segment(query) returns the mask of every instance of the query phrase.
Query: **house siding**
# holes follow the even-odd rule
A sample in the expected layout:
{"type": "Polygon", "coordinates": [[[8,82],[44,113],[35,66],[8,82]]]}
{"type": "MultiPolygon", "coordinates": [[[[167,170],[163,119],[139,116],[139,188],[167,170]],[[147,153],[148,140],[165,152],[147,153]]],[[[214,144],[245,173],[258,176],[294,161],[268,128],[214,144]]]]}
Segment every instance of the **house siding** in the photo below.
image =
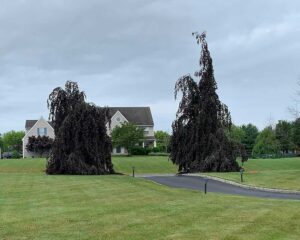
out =
{"type": "Polygon", "coordinates": [[[152,126],[139,126],[142,127],[144,130],[144,136],[147,137],[152,137],[153,136],[154,138],[154,127],[152,126]]]}
{"type": "Polygon", "coordinates": [[[107,127],[108,135],[111,135],[111,132],[115,127],[120,126],[124,123],[129,121],[118,111],[112,116],[111,121],[110,128],[107,124],[107,127]]]}
{"type": "Polygon", "coordinates": [[[38,135],[38,128],[46,128],[47,136],[50,138],[54,139],[54,131],[52,127],[50,126],[48,122],[43,119],[39,119],[32,128],[26,131],[26,134],[23,139],[23,158],[33,157],[37,157],[38,155],[35,153],[27,151],[26,146],[28,143],[28,141],[29,137],[33,136],[37,137],[38,135]]]}

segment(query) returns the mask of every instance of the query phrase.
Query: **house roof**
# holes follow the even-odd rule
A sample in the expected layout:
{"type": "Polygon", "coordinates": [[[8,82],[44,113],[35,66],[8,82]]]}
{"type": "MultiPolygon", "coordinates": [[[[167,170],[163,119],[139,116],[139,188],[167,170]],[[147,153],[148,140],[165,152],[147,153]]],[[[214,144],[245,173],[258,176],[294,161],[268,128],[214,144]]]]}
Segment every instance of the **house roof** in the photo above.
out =
{"type": "Polygon", "coordinates": [[[118,110],[130,123],[137,125],[152,126],[154,125],[154,124],[150,107],[109,107],[110,113],[112,117],[118,110]]]}
{"type": "MultiPolygon", "coordinates": [[[[130,123],[137,125],[149,126],[153,126],[154,124],[150,107],[109,107],[110,113],[112,117],[118,110],[130,123]]],[[[38,120],[26,120],[25,127],[26,131],[27,130],[31,129],[38,120]]],[[[53,128],[53,124],[49,121],[48,122],[53,128]]]]}
{"type": "MultiPolygon", "coordinates": [[[[32,128],[38,120],[26,120],[25,127],[26,130],[28,130],[32,128]]],[[[53,127],[52,123],[49,121],[47,122],[53,127]]]]}

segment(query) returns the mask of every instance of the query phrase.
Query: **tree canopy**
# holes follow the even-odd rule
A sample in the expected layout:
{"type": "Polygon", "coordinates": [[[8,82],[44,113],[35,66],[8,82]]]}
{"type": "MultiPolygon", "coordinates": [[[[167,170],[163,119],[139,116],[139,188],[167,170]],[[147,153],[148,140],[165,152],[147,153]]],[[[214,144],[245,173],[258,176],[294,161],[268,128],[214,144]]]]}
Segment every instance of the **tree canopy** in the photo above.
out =
{"type": "Polygon", "coordinates": [[[50,157],[47,164],[46,172],[49,174],[105,174],[114,173],[113,166],[111,160],[111,152],[112,148],[111,141],[107,133],[106,124],[110,124],[110,117],[108,108],[101,108],[85,102],[85,96],[84,92],[80,91],[77,83],[68,81],[63,89],[59,87],[54,89],[48,99],[48,107],[50,111],[49,117],[52,122],[54,127],[55,137],[50,157]]]}
{"type": "Polygon", "coordinates": [[[142,140],[144,136],[143,129],[136,126],[130,123],[124,122],[121,126],[117,126],[113,129],[111,134],[113,146],[117,147],[120,146],[124,147],[127,149],[129,156],[131,153],[131,149],[142,140]]]}
{"type": "Polygon", "coordinates": [[[155,138],[157,143],[157,147],[164,150],[166,152],[168,152],[168,148],[170,141],[170,134],[168,132],[162,131],[156,131],[155,134],[155,138]]]}
{"type": "Polygon", "coordinates": [[[2,143],[4,151],[12,151],[21,152],[22,150],[22,140],[25,135],[24,131],[10,131],[5,133],[4,133],[2,137],[2,143]]]}
{"type": "Polygon", "coordinates": [[[256,155],[275,154],[277,154],[279,151],[279,144],[276,138],[276,136],[274,130],[270,127],[266,127],[265,129],[261,131],[256,140],[253,150],[252,154],[255,156],[256,155]]]}
{"type": "Polygon", "coordinates": [[[245,133],[244,129],[242,127],[234,125],[233,123],[231,127],[231,128],[227,130],[229,131],[227,131],[228,135],[229,138],[237,142],[242,143],[243,139],[244,139],[246,134],[245,133]]]}
{"type": "Polygon", "coordinates": [[[241,154],[244,160],[246,158],[242,146],[229,138],[225,133],[225,129],[231,128],[231,117],[227,106],[220,101],[216,92],[217,88],[217,84],[214,77],[214,73],[212,61],[206,40],[206,33],[201,34],[195,33],[197,43],[201,45],[200,70],[194,74],[199,78],[199,82],[194,81],[190,75],[185,75],[178,80],[175,86],[175,99],[180,91],[182,94],[182,98],[179,104],[179,108],[177,112],[176,119],[172,125],[173,132],[170,143],[171,151],[170,158],[173,163],[179,166],[179,171],[187,172],[206,171],[239,171],[239,166],[235,159],[241,154]]]}
{"type": "Polygon", "coordinates": [[[247,154],[250,155],[252,154],[253,148],[255,144],[256,139],[259,133],[259,131],[257,127],[255,125],[251,124],[246,124],[248,125],[242,125],[242,127],[241,127],[244,132],[244,136],[242,140],[242,143],[245,147],[247,154]]]}
{"type": "Polygon", "coordinates": [[[295,148],[299,151],[300,149],[300,118],[298,118],[293,122],[292,127],[292,137],[295,148]]]}
{"type": "Polygon", "coordinates": [[[3,141],[1,133],[0,136],[0,149],[3,150],[3,141]]]}
{"type": "Polygon", "coordinates": [[[279,144],[279,147],[282,152],[283,153],[287,153],[291,150],[294,150],[293,138],[292,133],[293,125],[287,121],[280,120],[276,125],[275,134],[279,144]]]}

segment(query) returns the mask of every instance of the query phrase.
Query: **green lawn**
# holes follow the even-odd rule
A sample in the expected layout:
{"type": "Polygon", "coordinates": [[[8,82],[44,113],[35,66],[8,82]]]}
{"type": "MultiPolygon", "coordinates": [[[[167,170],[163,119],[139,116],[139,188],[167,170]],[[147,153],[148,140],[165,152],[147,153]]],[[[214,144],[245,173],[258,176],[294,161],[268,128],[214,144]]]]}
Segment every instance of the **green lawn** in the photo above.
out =
{"type": "MultiPolygon", "coordinates": [[[[148,174],[157,173],[177,173],[177,166],[173,165],[168,159],[168,157],[160,156],[134,156],[130,157],[122,156],[114,156],[113,159],[114,168],[116,172],[127,174],[132,174],[132,168],[134,165],[136,174],[141,174],[150,173],[148,174]]],[[[38,159],[20,159],[0,160],[0,172],[9,173],[40,173],[44,171],[46,163],[46,159],[38,159]]]]}
{"type": "MultiPolygon", "coordinates": [[[[0,239],[102,239],[248,239],[299,239],[300,233],[300,201],[260,199],[209,193],[208,195],[195,191],[169,188],[142,179],[119,175],[111,176],[50,176],[43,173],[45,161],[41,159],[0,160],[0,239]]],[[[160,161],[164,163],[166,159],[142,158],[114,158],[114,163],[119,170],[129,171],[132,164],[130,160],[139,165],[142,160],[147,162],[151,172],[158,168],[155,161],[160,161]]],[[[169,172],[167,165],[162,168],[162,172],[169,172]]],[[[142,171],[147,172],[141,164],[138,168],[142,171]]],[[[173,169],[172,164],[169,171],[173,169]]]]}
{"type": "Polygon", "coordinates": [[[162,156],[152,156],[147,157],[139,156],[125,157],[119,156],[121,157],[113,157],[113,162],[115,170],[118,172],[130,174],[132,173],[132,169],[133,165],[135,167],[135,171],[137,174],[152,173],[177,173],[177,171],[178,167],[172,164],[172,162],[168,160],[168,157],[162,156]]]}
{"type": "MultiPolygon", "coordinates": [[[[251,159],[247,161],[244,165],[245,170],[244,177],[244,184],[259,186],[264,187],[276,188],[296,190],[300,190],[300,158],[283,158],[281,159],[251,159]]],[[[208,173],[208,175],[219,177],[237,182],[240,182],[240,173],[208,173]]]]}

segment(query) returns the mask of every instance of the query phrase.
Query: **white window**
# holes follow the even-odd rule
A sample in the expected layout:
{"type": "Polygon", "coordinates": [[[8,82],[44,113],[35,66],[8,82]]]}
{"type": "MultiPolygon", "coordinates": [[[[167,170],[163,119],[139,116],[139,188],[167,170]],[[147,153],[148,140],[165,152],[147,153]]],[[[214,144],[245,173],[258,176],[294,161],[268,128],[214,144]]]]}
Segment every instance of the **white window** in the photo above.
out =
{"type": "Polygon", "coordinates": [[[148,135],[149,133],[149,129],[146,127],[141,128],[143,129],[144,135],[148,135]]]}
{"type": "Polygon", "coordinates": [[[47,136],[47,128],[38,128],[37,131],[38,136],[47,136]]]}

